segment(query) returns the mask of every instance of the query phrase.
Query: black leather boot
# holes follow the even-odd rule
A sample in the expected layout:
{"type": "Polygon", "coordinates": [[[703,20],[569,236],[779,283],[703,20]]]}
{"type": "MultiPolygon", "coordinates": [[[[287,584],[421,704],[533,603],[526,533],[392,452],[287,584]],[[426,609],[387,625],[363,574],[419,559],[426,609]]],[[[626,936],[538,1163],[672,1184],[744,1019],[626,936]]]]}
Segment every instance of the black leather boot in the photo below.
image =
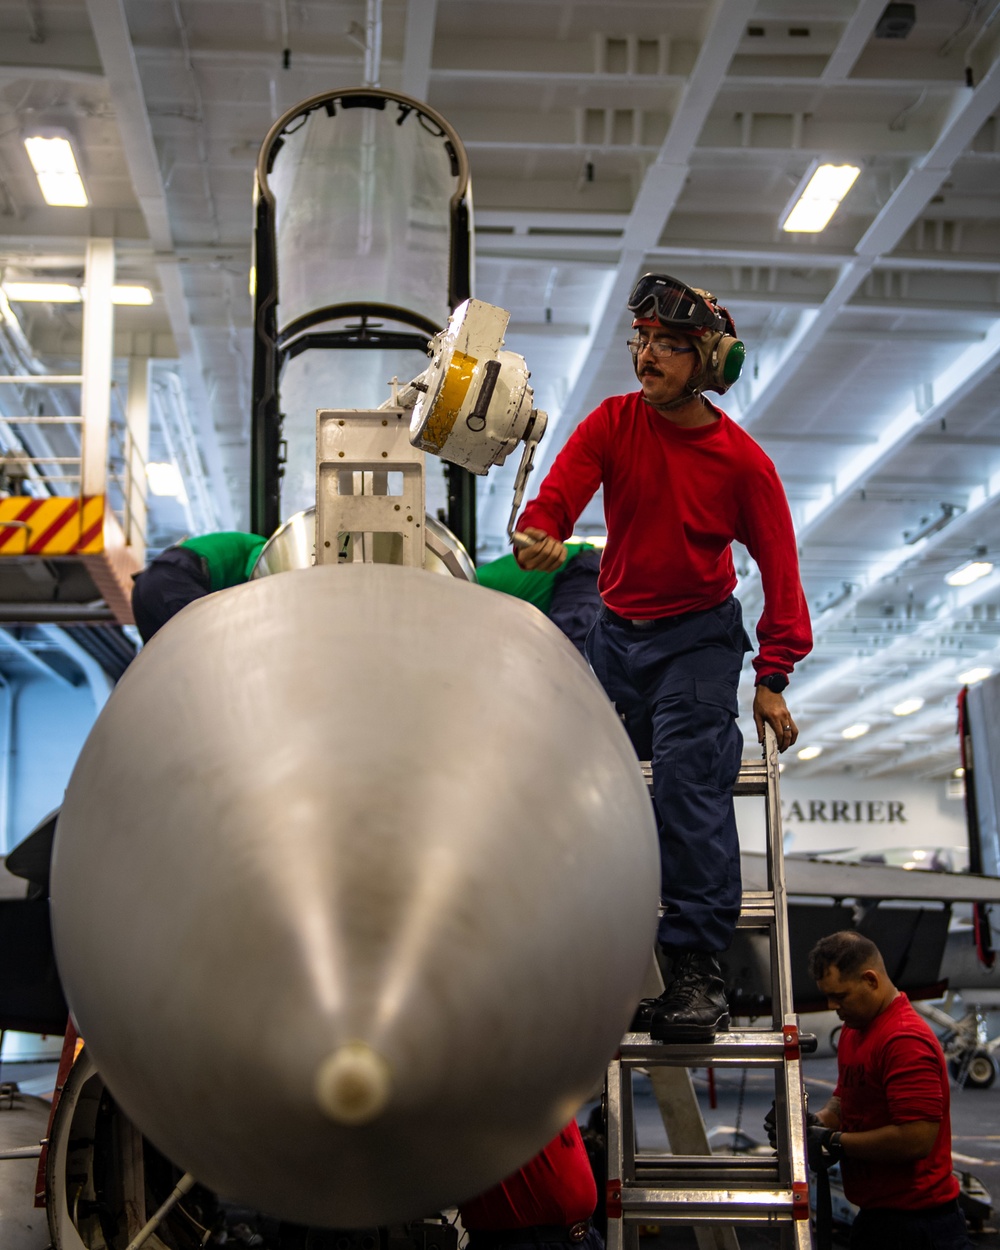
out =
{"type": "Polygon", "coordinates": [[[652,1038],[659,1041],[704,1043],[713,1041],[717,1031],[729,1029],[730,1017],[721,970],[715,956],[709,952],[682,950],[673,952],[673,979],[659,999],[643,1000],[636,1017],[648,1016],[648,1028],[652,1038]]]}

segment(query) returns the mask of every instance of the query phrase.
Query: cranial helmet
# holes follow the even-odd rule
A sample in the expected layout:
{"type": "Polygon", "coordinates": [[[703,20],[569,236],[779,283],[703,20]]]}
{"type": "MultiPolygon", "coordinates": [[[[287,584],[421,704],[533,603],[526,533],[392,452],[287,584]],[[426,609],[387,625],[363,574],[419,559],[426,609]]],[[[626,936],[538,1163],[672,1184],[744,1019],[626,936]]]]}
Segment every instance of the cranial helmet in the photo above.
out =
{"type": "Polygon", "coordinates": [[[690,287],[669,275],[648,273],[639,279],[629,298],[627,307],[634,317],[633,326],[662,326],[689,336],[699,356],[699,367],[691,376],[682,402],[706,389],[722,394],[739,378],[745,359],[745,345],[737,337],[733,319],[710,292],[690,287]]]}

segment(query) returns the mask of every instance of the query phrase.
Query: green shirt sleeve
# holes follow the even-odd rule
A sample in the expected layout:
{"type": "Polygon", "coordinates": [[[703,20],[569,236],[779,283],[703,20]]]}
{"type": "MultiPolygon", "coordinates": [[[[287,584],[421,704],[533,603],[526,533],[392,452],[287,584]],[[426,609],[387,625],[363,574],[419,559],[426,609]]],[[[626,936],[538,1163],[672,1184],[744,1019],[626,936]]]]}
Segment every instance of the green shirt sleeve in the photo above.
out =
{"type": "Polygon", "coordinates": [[[579,543],[567,545],[567,559],[559,569],[550,572],[528,571],[521,569],[512,553],[476,568],[478,583],[531,603],[547,614],[553,596],[555,577],[580,551],[592,549],[590,544],[579,543]]]}
{"type": "Polygon", "coordinates": [[[186,540],[178,545],[191,550],[205,559],[208,567],[212,592],[244,583],[248,580],[261,551],[267,540],[260,535],[231,531],[203,535],[186,540]]]}

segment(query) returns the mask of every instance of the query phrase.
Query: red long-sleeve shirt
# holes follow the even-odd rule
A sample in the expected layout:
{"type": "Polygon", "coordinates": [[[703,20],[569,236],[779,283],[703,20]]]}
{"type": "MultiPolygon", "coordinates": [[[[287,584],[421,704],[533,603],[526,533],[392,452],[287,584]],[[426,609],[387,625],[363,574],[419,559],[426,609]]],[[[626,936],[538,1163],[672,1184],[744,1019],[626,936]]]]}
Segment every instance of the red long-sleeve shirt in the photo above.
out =
{"type": "Polygon", "coordinates": [[[459,1209],[464,1227],[469,1231],[514,1229],[529,1226],[568,1226],[589,1218],[595,1210],[597,1199],[596,1183],[577,1123],[572,1120],[548,1145],[520,1169],[485,1193],[460,1205],[459,1209]]]}
{"type": "Polygon", "coordinates": [[[874,1163],[842,1156],[841,1169],[846,1197],[860,1207],[917,1209],[940,1205],[957,1197],[959,1185],[952,1171],[949,1080],[941,1047],[927,1023],[915,1012],[906,995],[902,993],[862,1031],[844,1025],[838,1046],[838,1081],[834,1096],[840,1099],[840,1129],[845,1132],[864,1132],[890,1125],[919,1121],[938,1121],[939,1127],[932,1150],[926,1158],[904,1163],[874,1163]]]}
{"type": "Polygon", "coordinates": [[[734,539],[744,544],[759,567],[765,604],[757,628],[759,652],[753,663],[759,675],[789,672],[813,647],[808,610],[799,576],[796,542],[788,504],[774,465],[755,441],[715,406],[716,422],[692,428],[674,425],[636,393],[608,398],[578,426],[556,458],[535,499],[523,510],[517,528],[533,527],[564,541],[595,491],[603,484],[608,537],[598,584],[604,602],[614,613],[634,619],[650,619],[712,608],[731,595],[737,583],[730,546],[734,539]]]}

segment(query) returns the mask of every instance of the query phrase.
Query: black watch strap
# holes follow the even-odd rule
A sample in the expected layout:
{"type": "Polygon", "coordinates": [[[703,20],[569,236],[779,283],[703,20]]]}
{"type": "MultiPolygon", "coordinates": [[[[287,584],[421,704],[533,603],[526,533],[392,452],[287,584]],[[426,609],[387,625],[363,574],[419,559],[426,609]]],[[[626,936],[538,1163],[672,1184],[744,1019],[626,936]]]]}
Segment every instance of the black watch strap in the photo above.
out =
{"type": "Polygon", "coordinates": [[[761,677],[758,681],[758,685],[764,686],[774,693],[781,693],[788,687],[788,677],[784,674],[772,674],[761,677]]]}

